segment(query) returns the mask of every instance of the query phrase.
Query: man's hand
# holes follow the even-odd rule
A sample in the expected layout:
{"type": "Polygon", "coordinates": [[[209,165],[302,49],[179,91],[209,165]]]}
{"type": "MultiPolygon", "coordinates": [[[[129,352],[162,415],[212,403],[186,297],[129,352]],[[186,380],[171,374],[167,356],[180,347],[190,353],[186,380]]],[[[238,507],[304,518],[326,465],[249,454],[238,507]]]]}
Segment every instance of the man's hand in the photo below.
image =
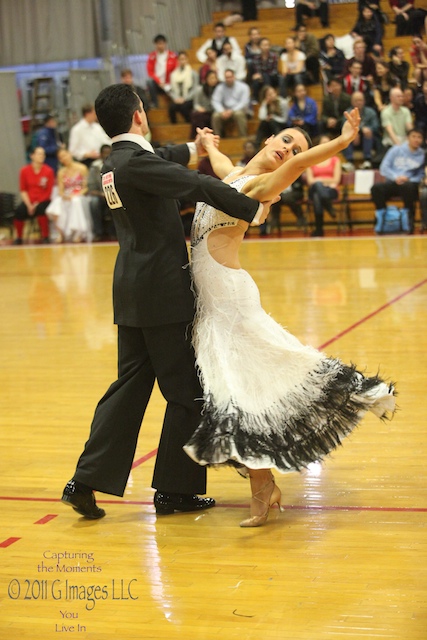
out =
{"type": "Polygon", "coordinates": [[[202,157],[208,155],[208,151],[210,147],[219,147],[220,136],[214,134],[211,128],[205,127],[203,129],[199,128],[196,129],[197,135],[195,139],[196,149],[199,156],[202,157]]]}
{"type": "Polygon", "coordinates": [[[409,178],[405,176],[398,176],[395,180],[395,182],[399,185],[403,184],[409,181],[409,178]]]}
{"type": "Polygon", "coordinates": [[[280,200],[280,194],[273,199],[269,201],[262,202],[263,208],[260,214],[258,212],[253,220],[250,224],[250,226],[258,226],[266,221],[270,210],[271,206],[280,200]]]}

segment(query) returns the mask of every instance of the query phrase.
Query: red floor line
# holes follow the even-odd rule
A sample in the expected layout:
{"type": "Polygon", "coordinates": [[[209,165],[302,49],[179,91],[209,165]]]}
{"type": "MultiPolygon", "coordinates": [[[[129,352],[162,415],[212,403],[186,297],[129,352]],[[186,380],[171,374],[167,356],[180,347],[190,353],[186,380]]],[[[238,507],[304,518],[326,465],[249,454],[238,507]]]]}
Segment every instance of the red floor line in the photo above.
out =
{"type": "Polygon", "coordinates": [[[414,291],[420,287],[427,283],[427,279],[425,279],[420,282],[402,293],[386,303],[377,309],[348,327],[341,332],[335,335],[335,336],[318,347],[319,349],[323,349],[329,345],[353,330],[373,317],[414,291]]]}
{"type": "Polygon", "coordinates": [[[48,514],[39,520],[34,523],[34,524],[41,525],[45,524],[56,518],[58,514],[48,514]]]}
{"type": "MultiPolygon", "coordinates": [[[[291,510],[307,510],[330,511],[363,511],[386,512],[427,512],[427,507],[400,507],[362,506],[352,505],[348,506],[326,505],[282,505],[284,509],[291,510]]],[[[125,500],[107,499],[97,499],[97,503],[108,504],[149,506],[153,506],[152,501],[125,500]]],[[[58,498],[42,498],[24,497],[0,496],[0,500],[14,501],[43,502],[59,502],[58,498]]],[[[249,508],[249,504],[217,503],[216,508],[249,508]]]]}
{"type": "Polygon", "coordinates": [[[0,543],[0,548],[4,548],[8,547],[14,543],[20,540],[22,538],[16,537],[11,537],[1,542],[0,543]]]}
{"type": "Polygon", "coordinates": [[[131,469],[133,469],[137,467],[149,459],[153,457],[157,454],[157,448],[138,459],[133,462],[131,469]]]}

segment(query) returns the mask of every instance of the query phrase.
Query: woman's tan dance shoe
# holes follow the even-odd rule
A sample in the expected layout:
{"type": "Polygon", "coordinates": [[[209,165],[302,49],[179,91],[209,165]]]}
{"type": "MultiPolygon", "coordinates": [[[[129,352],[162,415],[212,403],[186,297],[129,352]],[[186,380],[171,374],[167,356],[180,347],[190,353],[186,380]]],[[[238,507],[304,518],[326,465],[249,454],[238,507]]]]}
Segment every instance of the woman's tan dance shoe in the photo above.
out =
{"type": "Polygon", "coordinates": [[[273,475],[272,477],[264,487],[252,495],[252,498],[265,505],[266,509],[264,513],[260,515],[252,516],[240,522],[240,527],[256,527],[264,525],[267,520],[270,507],[277,503],[278,507],[282,513],[284,510],[280,503],[281,497],[281,492],[275,483],[273,475]],[[261,494],[266,490],[269,485],[271,485],[271,491],[268,502],[258,497],[261,494]]]}

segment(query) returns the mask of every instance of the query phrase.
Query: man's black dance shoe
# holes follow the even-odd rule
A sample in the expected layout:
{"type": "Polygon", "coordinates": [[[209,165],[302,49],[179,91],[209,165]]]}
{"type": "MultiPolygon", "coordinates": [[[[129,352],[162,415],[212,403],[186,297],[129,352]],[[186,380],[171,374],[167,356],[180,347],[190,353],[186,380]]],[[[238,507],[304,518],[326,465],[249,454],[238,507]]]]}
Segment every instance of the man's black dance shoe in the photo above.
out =
{"type": "Polygon", "coordinates": [[[175,511],[180,512],[186,512],[199,511],[211,508],[215,506],[215,500],[211,498],[200,498],[199,496],[190,494],[170,493],[165,493],[156,491],[154,497],[154,504],[157,515],[166,515],[173,514],[175,511]]]}
{"type": "Polygon", "coordinates": [[[106,515],[105,511],[97,506],[94,494],[91,488],[81,483],[74,480],[70,480],[65,487],[61,501],[70,506],[79,514],[89,519],[98,519],[103,517],[106,515]]]}

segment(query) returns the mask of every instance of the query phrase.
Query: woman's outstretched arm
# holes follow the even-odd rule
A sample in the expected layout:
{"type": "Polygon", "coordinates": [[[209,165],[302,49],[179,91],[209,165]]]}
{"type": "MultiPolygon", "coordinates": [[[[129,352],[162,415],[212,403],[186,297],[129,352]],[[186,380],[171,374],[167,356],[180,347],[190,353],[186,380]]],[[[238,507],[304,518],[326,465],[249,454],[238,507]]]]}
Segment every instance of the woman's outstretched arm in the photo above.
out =
{"type": "Polygon", "coordinates": [[[345,112],[346,121],[344,125],[340,136],[330,141],[314,147],[306,151],[297,154],[273,172],[265,173],[255,177],[247,183],[247,189],[244,190],[245,194],[260,201],[270,200],[274,198],[290,185],[309,167],[317,164],[335,155],[349,145],[355,138],[359,130],[360,122],[360,117],[358,109],[353,109],[350,113],[345,112]]]}

